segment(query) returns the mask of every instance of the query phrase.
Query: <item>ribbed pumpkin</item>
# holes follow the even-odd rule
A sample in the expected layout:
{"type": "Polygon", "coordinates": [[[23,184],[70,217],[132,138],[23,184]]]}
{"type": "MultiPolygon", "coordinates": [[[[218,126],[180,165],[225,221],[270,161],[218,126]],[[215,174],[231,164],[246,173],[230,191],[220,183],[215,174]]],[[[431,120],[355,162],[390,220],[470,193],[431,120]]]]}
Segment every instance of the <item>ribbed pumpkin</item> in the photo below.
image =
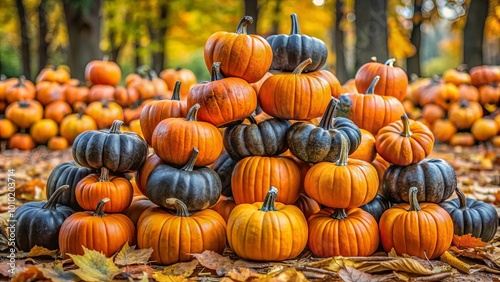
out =
{"type": "Polygon", "coordinates": [[[189,69],[187,69],[178,67],[174,69],[166,69],[159,73],[159,77],[165,81],[169,90],[174,90],[178,80],[182,84],[180,87],[179,94],[180,100],[186,100],[190,90],[192,86],[196,84],[197,80],[195,74],[189,69]]]}
{"type": "Polygon", "coordinates": [[[417,187],[411,187],[409,192],[410,204],[404,203],[398,204],[387,210],[380,219],[379,225],[381,242],[384,249],[388,252],[393,248],[398,255],[406,254],[412,256],[416,256],[422,259],[428,258],[433,259],[438,257],[444,253],[450,246],[453,238],[453,222],[449,214],[442,208],[438,205],[433,203],[419,203],[417,199],[417,187]]]}
{"type": "Polygon", "coordinates": [[[296,206],[302,211],[306,219],[307,219],[312,215],[320,211],[321,207],[317,202],[308,196],[304,193],[300,193],[299,197],[297,200],[294,204],[296,206]]]}
{"type": "Polygon", "coordinates": [[[64,101],[56,101],[49,104],[45,107],[44,116],[44,118],[53,120],[58,124],[60,124],[64,118],[66,116],[72,113],[72,109],[70,105],[64,101]]]}
{"type": "Polygon", "coordinates": [[[325,208],[310,217],[308,221],[309,227],[309,234],[308,247],[314,254],[321,257],[344,256],[369,256],[375,252],[379,244],[379,234],[377,222],[372,215],[362,209],[356,208],[347,210],[339,208],[340,209],[325,208]]]}
{"type": "Polygon", "coordinates": [[[454,103],[450,105],[448,112],[448,117],[451,122],[456,126],[456,128],[460,130],[469,129],[475,121],[483,116],[483,110],[481,104],[477,102],[464,100],[460,100],[459,102],[454,103]]]}
{"type": "Polygon", "coordinates": [[[227,224],[229,216],[233,209],[237,206],[233,198],[232,197],[228,197],[221,195],[217,203],[213,206],[210,208],[220,214],[221,216],[225,221],[227,224]]]}
{"type": "Polygon", "coordinates": [[[458,86],[458,87],[460,98],[460,100],[475,101],[475,102],[479,101],[479,91],[476,87],[469,84],[462,84],[458,86]]]}
{"type": "Polygon", "coordinates": [[[151,172],[157,167],[162,164],[165,164],[163,160],[162,160],[155,154],[151,154],[146,160],[144,164],[140,169],[135,172],[135,177],[138,188],[141,192],[141,193],[145,195],[146,193],[146,186],[148,178],[151,172]]]}
{"type": "Polygon", "coordinates": [[[302,180],[300,169],[298,165],[293,159],[286,157],[249,156],[239,161],[234,168],[231,180],[232,194],[237,204],[247,203],[262,202],[266,196],[270,186],[279,187],[280,193],[276,201],[288,204],[293,204],[299,196],[302,180]]]}
{"type": "Polygon", "coordinates": [[[272,186],[267,193],[263,202],[256,202],[252,204],[242,204],[235,207],[229,217],[227,225],[227,237],[229,245],[240,258],[262,261],[280,261],[293,258],[299,255],[303,250],[307,244],[308,232],[307,222],[303,214],[296,206],[275,202],[278,194],[278,189],[272,186]]]}
{"type": "Polygon", "coordinates": [[[102,101],[96,101],[91,103],[86,107],[85,112],[88,116],[92,117],[96,122],[98,129],[103,129],[111,127],[111,126],[115,120],[124,120],[123,108],[118,104],[114,102],[106,100],[102,101]]]}
{"type": "Polygon", "coordinates": [[[312,59],[307,59],[297,66],[297,68],[291,73],[281,73],[268,77],[261,87],[258,98],[261,107],[263,111],[272,116],[285,119],[308,120],[321,116],[324,112],[331,99],[331,90],[327,81],[315,75],[303,73],[304,68],[308,65],[312,63],[312,59]]]}
{"type": "Polygon", "coordinates": [[[45,82],[41,82],[36,85],[36,100],[40,102],[43,106],[45,106],[55,101],[60,101],[64,100],[64,87],[59,84],[60,83],[53,82],[43,81],[45,82]]]}
{"type": "Polygon", "coordinates": [[[36,89],[32,82],[28,80],[26,80],[24,76],[20,76],[16,84],[12,84],[7,87],[5,91],[5,100],[10,104],[11,104],[17,101],[30,101],[35,99],[36,93],[36,89]]]}
{"type": "Polygon", "coordinates": [[[376,141],[375,137],[368,131],[364,129],[360,129],[361,135],[361,142],[359,146],[354,152],[349,155],[349,158],[357,159],[365,161],[370,163],[374,161],[377,154],[375,143],[376,141]]]}
{"type": "Polygon", "coordinates": [[[139,95],[138,91],[134,88],[127,88],[122,86],[118,86],[115,88],[114,97],[114,101],[117,102],[120,106],[125,107],[129,107],[131,106],[139,100],[139,95]]]}
{"type": "Polygon", "coordinates": [[[12,103],[6,108],[5,113],[6,118],[10,120],[20,128],[28,128],[32,125],[37,121],[42,119],[44,110],[42,105],[36,100],[32,100],[30,101],[17,101],[12,103]]]}
{"type": "Polygon", "coordinates": [[[431,103],[437,104],[445,110],[448,110],[450,104],[454,103],[459,101],[460,95],[458,89],[454,84],[450,83],[445,83],[441,81],[435,79],[430,85],[425,88],[420,96],[420,105],[424,106],[431,103]]]}
{"type": "Polygon", "coordinates": [[[140,196],[134,196],[130,205],[123,213],[124,214],[131,219],[132,222],[137,229],[137,224],[139,219],[143,212],[150,208],[154,208],[158,206],[149,200],[146,196],[142,195],[140,196]]]}
{"type": "Polygon", "coordinates": [[[52,66],[48,66],[42,69],[36,78],[36,82],[45,81],[56,82],[60,84],[64,84],[70,81],[70,74],[68,69],[67,66],[54,65],[52,66]]]}
{"type": "Polygon", "coordinates": [[[471,77],[464,69],[464,67],[460,66],[456,69],[447,69],[443,74],[443,81],[455,84],[457,86],[464,84],[470,84],[471,82],[471,77]]]}
{"type": "Polygon", "coordinates": [[[97,85],[93,85],[93,86],[89,88],[89,92],[87,98],[87,102],[89,103],[101,101],[106,100],[113,100],[114,98],[115,91],[115,87],[109,85],[99,84],[97,85]]]}
{"type": "Polygon", "coordinates": [[[486,65],[484,65],[480,66],[472,67],[469,72],[471,77],[471,82],[474,86],[478,87],[482,85],[493,83],[500,83],[500,69],[495,67],[486,65]]]}
{"type": "Polygon", "coordinates": [[[500,100],[500,87],[497,86],[499,85],[492,84],[489,84],[479,87],[479,101],[482,105],[487,104],[495,104],[499,102],[500,100]]]}
{"type": "Polygon", "coordinates": [[[69,146],[67,139],[61,136],[52,136],[47,142],[47,148],[50,150],[64,150],[68,148],[69,146]]]}
{"type": "Polygon", "coordinates": [[[153,248],[151,260],[163,265],[192,260],[192,254],[201,253],[206,250],[222,253],[225,247],[226,241],[226,224],[223,218],[216,212],[210,209],[206,209],[201,211],[190,214],[187,209],[186,205],[179,200],[174,198],[169,198],[162,204],[177,211],[173,213],[162,208],[151,208],[144,211],[138,221],[137,234],[138,247],[142,249],[147,248],[153,248]]]}
{"type": "Polygon", "coordinates": [[[71,114],[63,118],[60,125],[60,134],[68,140],[69,144],[73,144],[73,143],[77,136],[86,131],[93,130],[97,130],[97,125],[94,119],[89,116],[84,114],[84,110],[80,107],[79,113],[71,114]]]}
{"type": "Polygon", "coordinates": [[[72,86],[70,85],[66,85],[64,89],[64,92],[65,100],[68,104],[72,106],[76,103],[81,102],[87,103],[88,101],[89,89],[87,86],[83,85],[72,86]]]}
{"type": "Polygon", "coordinates": [[[121,70],[118,64],[114,62],[105,59],[103,60],[95,60],[91,61],[86,65],[85,72],[85,79],[93,85],[96,84],[102,84],[115,86],[120,82],[121,76],[121,70]]]}
{"type": "Polygon", "coordinates": [[[376,147],[378,154],[390,163],[403,166],[420,162],[432,152],[434,145],[434,136],[431,130],[426,126],[418,121],[414,121],[409,119],[406,114],[402,114],[401,121],[394,122],[382,128],[378,133],[376,139],[376,147]]]}
{"type": "Polygon", "coordinates": [[[273,52],[269,44],[265,39],[258,35],[251,35],[247,34],[247,25],[253,23],[253,18],[249,16],[244,16],[239,23],[235,33],[229,32],[216,32],[209,37],[205,45],[204,52],[204,57],[205,63],[208,69],[212,68],[214,62],[221,62],[221,70],[224,75],[228,77],[237,77],[243,79],[249,83],[256,82],[262,78],[269,69],[273,60],[273,52]]]}
{"type": "MultiPolygon", "coordinates": [[[[440,119],[444,118],[444,117],[446,113],[444,109],[442,107],[435,104],[427,104],[422,108],[421,115],[422,119],[424,119],[427,123],[432,124],[437,120],[440,119]]],[[[407,113],[408,115],[408,110],[407,113]]]]}
{"type": "Polygon", "coordinates": [[[336,98],[338,99],[343,92],[342,87],[339,80],[338,79],[333,73],[327,70],[323,69],[310,73],[313,75],[315,75],[324,79],[329,83],[331,91],[331,96],[336,98]]]}
{"type": "Polygon", "coordinates": [[[83,247],[103,253],[106,257],[110,257],[122,248],[127,241],[129,245],[135,245],[136,241],[136,231],[134,226],[130,219],[126,216],[118,213],[110,214],[105,214],[103,211],[106,204],[110,201],[109,198],[103,198],[97,205],[94,211],[89,211],[77,212],[66,219],[62,225],[59,234],[59,249],[64,258],[68,258],[68,254],[79,255],[84,255],[83,247]]]}
{"type": "Polygon", "coordinates": [[[359,68],[355,76],[355,80],[356,88],[361,90],[364,89],[368,89],[375,76],[380,76],[380,80],[372,92],[385,96],[391,96],[396,98],[402,102],[406,95],[408,84],[408,77],[406,73],[402,68],[393,66],[395,59],[393,58],[387,60],[384,64],[377,62],[370,62],[366,63],[359,68]]]}
{"type": "Polygon", "coordinates": [[[323,162],[313,165],[308,171],[304,180],[305,193],[319,203],[330,207],[341,208],[349,208],[358,207],[369,202],[375,197],[379,185],[379,181],[376,169],[371,164],[361,160],[353,159],[348,159],[348,150],[349,146],[346,138],[342,135],[342,139],[340,157],[335,163],[327,162],[323,162]]]}
{"type": "Polygon", "coordinates": [[[403,105],[397,98],[390,96],[383,96],[374,94],[374,90],[380,78],[378,75],[373,80],[371,85],[365,92],[365,94],[357,93],[347,93],[340,95],[337,115],[341,117],[345,117],[350,119],[360,128],[367,130],[375,136],[381,128],[399,119],[405,112],[403,105]]]}

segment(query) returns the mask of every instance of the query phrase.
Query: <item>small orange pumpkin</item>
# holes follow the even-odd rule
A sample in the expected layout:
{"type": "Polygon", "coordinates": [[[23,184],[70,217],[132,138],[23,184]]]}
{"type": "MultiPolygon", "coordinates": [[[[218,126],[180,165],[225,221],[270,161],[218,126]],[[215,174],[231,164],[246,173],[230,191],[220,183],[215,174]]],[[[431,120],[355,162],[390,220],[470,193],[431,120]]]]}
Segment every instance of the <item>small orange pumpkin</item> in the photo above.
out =
{"type": "Polygon", "coordinates": [[[69,146],[68,142],[65,137],[59,136],[54,136],[50,138],[47,143],[47,146],[49,150],[64,150],[68,148],[69,146]]]}
{"type": "Polygon", "coordinates": [[[178,67],[174,69],[166,69],[159,73],[160,78],[166,82],[168,90],[174,90],[176,82],[179,81],[181,82],[179,93],[179,100],[186,100],[191,88],[197,83],[196,75],[189,69],[188,69],[178,67]]]}
{"type": "Polygon", "coordinates": [[[8,142],[8,147],[9,149],[30,150],[34,149],[36,146],[36,144],[30,134],[24,133],[15,133],[15,134],[11,136],[8,142]]]}
{"type": "Polygon", "coordinates": [[[15,124],[21,128],[28,128],[37,121],[42,119],[43,115],[43,106],[39,102],[35,100],[29,101],[17,101],[10,104],[7,108],[5,112],[6,118],[10,120],[15,124]]]}
{"type": "Polygon", "coordinates": [[[110,127],[113,123],[113,121],[118,120],[124,120],[123,109],[118,103],[106,100],[101,101],[96,101],[91,103],[86,107],[85,112],[87,115],[94,119],[97,125],[98,129],[106,129],[110,127]]]}
{"type": "Polygon", "coordinates": [[[50,138],[51,138],[57,135],[59,130],[58,124],[54,121],[50,119],[43,119],[36,122],[32,125],[30,129],[30,133],[34,140],[35,141],[40,144],[46,144],[50,138]]]}
{"type": "Polygon", "coordinates": [[[110,61],[105,60],[95,60],[91,61],[86,65],[85,72],[85,79],[93,85],[98,84],[110,85],[113,86],[117,85],[120,81],[121,77],[121,70],[117,63],[110,61]]]}

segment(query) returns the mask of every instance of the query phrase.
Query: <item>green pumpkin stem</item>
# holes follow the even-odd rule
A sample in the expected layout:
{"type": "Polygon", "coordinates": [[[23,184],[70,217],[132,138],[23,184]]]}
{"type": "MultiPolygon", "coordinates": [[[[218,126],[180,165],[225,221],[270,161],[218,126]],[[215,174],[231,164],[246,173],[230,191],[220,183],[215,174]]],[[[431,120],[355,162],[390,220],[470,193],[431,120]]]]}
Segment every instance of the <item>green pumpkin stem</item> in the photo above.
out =
{"type": "Polygon", "coordinates": [[[339,220],[347,218],[348,216],[345,210],[346,209],[340,208],[336,208],[338,209],[334,209],[334,212],[330,215],[330,219],[331,218],[339,220]]]}
{"type": "Polygon", "coordinates": [[[193,105],[189,110],[186,117],[186,121],[197,121],[197,116],[198,110],[199,110],[201,106],[197,103],[198,104],[193,105]]]}
{"type": "Polygon", "coordinates": [[[121,132],[120,128],[123,123],[123,121],[119,120],[114,120],[112,124],[110,130],[109,128],[109,133],[114,134],[120,134],[121,132]]]}
{"type": "Polygon", "coordinates": [[[300,75],[308,65],[312,63],[312,59],[310,57],[302,62],[296,67],[292,73],[296,75],[300,75]]]}
{"type": "Polygon", "coordinates": [[[336,115],[336,108],[339,101],[337,98],[333,97],[332,96],[331,100],[328,105],[325,112],[322,117],[318,125],[318,127],[322,128],[326,130],[329,130],[333,128],[332,121],[333,119],[336,115]]]}
{"type": "Polygon", "coordinates": [[[176,211],[176,216],[183,217],[188,217],[191,215],[190,214],[187,207],[185,203],[184,203],[180,200],[176,198],[168,198],[164,201],[166,201],[166,205],[169,206],[174,207],[176,211]]]}
{"type": "Polygon", "coordinates": [[[403,125],[403,130],[400,134],[401,136],[406,137],[411,137],[413,133],[411,132],[410,127],[410,122],[408,117],[406,113],[404,113],[401,117],[401,118],[403,125]]]}
{"type": "Polygon", "coordinates": [[[50,196],[48,200],[42,207],[42,209],[55,210],[56,210],[57,201],[58,199],[62,194],[64,192],[70,188],[69,185],[63,185],[56,189],[54,193],[50,196]]]}
{"type": "Polygon", "coordinates": [[[244,16],[240,21],[238,25],[236,30],[236,34],[247,34],[247,27],[248,25],[253,23],[253,18],[250,16],[244,16]]]}
{"type": "Polygon", "coordinates": [[[299,34],[300,34],[300,30],[298,20],[297,14],[293,13],[291,15],[291,30],[290,35],[299,34]]]}
{"type": "Polygon", "coordinates": [[[380,79],[380,76],[376,75],[378,76],[375,76],[367,90],[366,89],[365,94],[374,94],[374,92],[375,88],[378,83],[380,79]]]}
{"type": "Polygon", "coordinates": [[[171,99],[172,100],[180,101],[180,93],[181,81],[176,81],[173,91],[171,99]]]}
{"type": "Polygon", "coordinates": [[[348,164],[348,158],[350,147],[347,137],[343,136],[345,135],[341,133],[337,133],[341,135],[341,143],[340,154],[339,158],[335,164],[338,166],[347,166],[348,164]]]}
{"type": "Polygon", "coordinates": [[[391,58],[387,60],[384,64],[385,65],[389,65],[387,66],[393,67],[393,63],[394,64],[396,60],[395,58],[391,58]]]}
{"type": "Polygon", "coordinates": [[[275,203],[278,192],[278,190],[276,187],[272,186],[271,187],[267,193],[261,208],[259,210],[267,212],[272,211],[276,211],[275,203]]]}
{"type": "Polygon", "coordinates": [[[459,208],[463,210],[467,209],[466,197],[465,196],[463,192],[457,187],[455,189],[455,194],[456,192],[459,202],[459,208]]]}
{"type": "Polygon", "coordinates": [[[415,187],[411,187],[409,191],[409,201],[410,209],[409,207],[408,211],[420,211],[421,209],[420,205],[419,205],[417,196],[418,194],[418,189],[415,187]]]}
{"type": "Polygon", "coordinates": [[[109,180],[109,169],[105,167],[102,167],[100,171],[99,182],[108,182],[109,180]]]}
{"type": "Polygon", "coordinates": [[[195,162],[197,158],[199,151],[196,147],[193,147],[193,150],[191,155],[188,161],[181,169],[183,171],[192,171],[194,167],[195,162]]]}
{"type": "Polygon", "coordinates": [[[257,124],[257,122],[254,117],[255,116],[251,115],[246,118],[250,121],[251,124],[257,124]]]}
{"type": "Polygon", "coordinates": [[[214,81],[220,80],[224,78],[224,76],[223,76],[220,68],[221,66],[221,62],[215,62],[212,64],[211,71],[211,82],[214,81]]]}
{"type": "Polygon", "coordinates": [[[98,202],[95,210],[93,214],[93,216],[103,217],[105,216],[104,212],[104,208],[105,204],[109,202],[111,200],[108,198],[104,198],[98,202]]]}

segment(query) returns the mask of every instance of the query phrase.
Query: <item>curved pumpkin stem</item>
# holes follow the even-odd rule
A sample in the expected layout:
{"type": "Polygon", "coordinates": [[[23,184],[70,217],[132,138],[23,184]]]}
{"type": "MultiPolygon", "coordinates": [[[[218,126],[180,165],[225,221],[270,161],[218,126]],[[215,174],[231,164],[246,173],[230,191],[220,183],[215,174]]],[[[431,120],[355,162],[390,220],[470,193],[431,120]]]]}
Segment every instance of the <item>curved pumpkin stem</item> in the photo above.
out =
{"type": "Polygon", "coordinates": [[[221,67],[221,62],[215,62],[212,64],[211,71],[211,82],[214,81],[223,79],[224,77],[222,74],[220,67],[221,67]]]}
{"type": "Polygon", "coordinates": [[[277,210],[275,206],[275,201],[278,193],[278,189],[276,187],[272,186],[271,187],[267,193],[261,208],[259,210],[267,212],[270,211],[275,211],[277,210]]]}
{"type": "Polygon", "coordinates": [[[7,80],[7,76],[4,74],[0,74],[0,81],[2,81],[2,82],[6,80],[7,80]]]}
{"type": "Polygon", "coordinates": [[[236,34],[247,34],[247,27],[248,25],[253,23],[253,18],[250,16],[244,16],[240,21],[238,25],[236,30],[236,34]]]}
{"type": "Polygon", "coordinates": [[[100,171],[99,183],[100,182],[108,182],[109,180],[109,169],[105,167],[102,167],[100,171]]]}
{"type": "Polygon", "coordinates": [[[180,200],[176,198],[168,198],[164,201],[166,201],[166,205],[169,206],[174,207],[176,210],[176,216],[183,217],[188,217],[191,215],[190,214],[187,207],[185,203],[184,203],[180,200]]]}
{"type": "Polygon", "coordinates": [[[181,81],[176,81],[173,91],[171,99],[172,100],[180,101],[180,93],[181,81]]]}
{"type": "Polygon", "coordinates": [[[103,216],[105,216],[104,212],[104,208],[105,204],[109,202],[110,200],[109,198],[105,198],[101,200],[97,203],[97,206],[93,214],[93,216],[105,217],[103,216]]]}
{"type": "Polygon", "coordinates": [[[24,75],[20,75],[22,76],[19,76],[17,84],[12,87],[20,87],[25,86],[26,77],[24,75]]]}
{"type": "Polygon", "coordinates": [[[415,187],[411,187],[409,191],[409,199],[410,209],[409,207],[408,211],[420,211],[421,209],[420,205],[419,205],[417,196],[418,192],[418,189],[415,187]]]}
{"type": "Polygon", "coordinates": [[[186,117],[186,121],[197,121],[197,116],[198,110],[199,110],[201,106],[197,103],[198,104],[193,105],[189,110],[186,117]]]}
{"type": "Polygon", "coordinates": [[[251,124],[257,124],[257,122],[254,117],[255,116],[251,115],[246,118],[250,121],[251,124]]]}
{"type": "Polygon", "coordinates": [[[348,158],[350,147],[348,140],[343,134],[339,132],[338,134],[340,134],[341,138],[341,143],[340,154],[339,158],[335,164],[338,166],[347,166],[348,164],[348,158]]]}
{"type": "Polygon", "coordinates": [[[180,169],[183,171],[192,171],[194,167],[195,162],[197,158],[199,151],[196,147],[193,147],[193,150],[191,155],[187,163],[180,169]]]}
{"type": "Polygon", "coordinates": [[[291,30],[290,35],[296,34],[300,34],[300,30],[298,20],[297,14],[293,13],[291,15],[291,30]]]}
{"type": "Polygon", "coordinates": [[[335,116],[336,112],[336,108],[339,101],[336,97],[332,97],[327,107],[325,112],[322,117],[318,125],[318,127],[322,128],[326,130],[329,130],[333,128],[332,121],[335,116]]]}
{"type": "Polygon", "coordinates": [[[83,106],[80,106],[78,110],[77,116],[78,120],[81,120],[84,114],[85,109],[84,108],[83,106]]]}
{"type": "Polygon", "coordinates": [[[456,192],[459,202],[459,208],[463,210],[467,209],[466,198],[463,192],[457,187],[455,189],[455,194],[456,192]]]}
{"type": "Polygon", "coordinates": [[[393,65],[396,60],[395,58],[391,58],[387,60],[384,64],[385,65],[389,65],[387,66],[393,67],[393,65]]]}
{"type": "Polygon", "coordinates": [[[120,129],[120,128],[123,123],[123,121],[119,120],[114,120],[109,130],[109,133],[114,134],[118,134],[122,133],[120,129]]]}
{"type": "Polygon", "coordinates": [[[411,137],[413,133],[411,132],[410,127],[410,122],[408,117],[406,113],[402,115],[401,118],[403,125],[403,130],[400,134],[401,136],[406,137],[411,137]]]}
{"type": "Polygon", "coordinates": [[[22,108],[27,108],[31,106],[31,102],[30,104],[29,100],[20,100],[18,103],[19,107],[22,108]]]}
{"type": "Polygon", "coordinates": [[[293,74],[298,75],[302,74],[303,70],[310,64],[312,63],[312,59],[310,57],[302,62],[296,67],[292,73],[293,74]]]}
{"type": "Polygon", "coordinates": [[[57,201],[58,199],[62,194],[64,192],[70,188],[69,185],[63,185],[56,189],[54,193],[50,196],[48,200],[42,207],[42,209],[55,210],[56,210],[57,201]]]}
{"type": "Polygon", "coordinates": [[[374,90],[380,79],[380,76],[376,75],[378,76],[375,76],[367,90],[366,89],[365,94],[374,94],[374,90]]]}
{"type": "Polygon", "coordinates": [[[339,220],[344,219],[348,217],[346,212],[345,209],[342,208],[338,208],[334,210],[334,211],[330,216],[331,218],[339,220]]]}

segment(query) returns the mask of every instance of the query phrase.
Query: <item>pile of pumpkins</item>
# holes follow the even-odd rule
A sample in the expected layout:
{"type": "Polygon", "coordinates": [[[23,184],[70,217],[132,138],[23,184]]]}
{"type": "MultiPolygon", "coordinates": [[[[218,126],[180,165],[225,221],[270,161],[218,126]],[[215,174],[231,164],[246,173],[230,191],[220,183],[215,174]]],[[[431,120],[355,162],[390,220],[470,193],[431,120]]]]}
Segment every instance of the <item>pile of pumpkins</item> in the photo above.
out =
{"type": "Polygon", "coordinates": [[[439,142],[447,143],[453,146],[471,146],[479,143],[490,142],[496,147],[500,147],[500,110],[498,106],[500,102],[500,67],[484,65],[473,67],[468,73],[462,65],[457,69],[450,69],[445,71],[442,77],[425,78],[417,79],[408,86],[408,93],[404,104],[408,114],[429,126],[439,142]]]}
{"type": "MultiPolygon", "coordinates": [[[[61,164],[52,172],[47,185],[48,204],[18,208],[16,214],[18,233],[35,234],[30,231],[37,226],[34,222],[49,224],[48,216],[34,213],[40,209],[55,214],[67,210],[54,202],[80,210],[64,220],[50,221],[51,227],[58,239],[45,239],[45,243],[56,241],[62,253],[83,253],[81,245],[112,256],[121,242],[137,243],[139,248],[153,248],[152,260],[162,265],[193,259],[191,254],[211,250],[221,253],[227,244],[239,256],[249,260],[280,261],[297,257],[307,246],[316,256],[370,256],[381,244],[384,250],[421,257],[436,258],[450,247],[453,235],[471,234],[485,241],[491,240],[496,232],[498,220],[496,211],[490,204],[466,198],[458,189],[455,170],[442,159],[427,159],[434,146],[435,136],[426,125],[407,116],[402,102],[406,94],[408,80],[403,70],[393,65],[394,59],[385,63],[371,62],[360,68],[355,79],[356,89],[366,89],[365,93],[352,92],[341,94],[342,88],[333,74],[321,68],[326,60],[326,45],[319,39],[300,34],[297,18],[293,13],[291,34],[274,35],[267,38],[247,34],[246,28],[253,20],[245,15],[234,32],[216,32],[208,39],[205,48],[205,63],[211,74],[211,80],[191,87],[186,99],[166,99],[148,102],[142,110],[139,119],[144,139],[137,134],[119,132],[120,121],[114,121],[109,130],[84,132],[76,137],[72,150],[75,161],[61,164]],[[446,201],[455,190],[459,199],[446,201]],[[21,217],[31,209],[30,221],[21,217]],[[148,156],[147,144],[154,152],[148,156]]],[[[172,97],[181,96],[182,82],[176,82],[172,97]]]]}
{"type": "Polygon", "coordinates": [[[124,120],[122,130],[135,132],[141,135],[139,117],[143,106],[152,100],[171,99],[175,83],[178,79],[184,82],[180,94],[185,99],[190,87],[196,83],[196,78],[193,72],[187,69],[166,69],[161,72],[159,78],[154,71],[144,66],[139,68],[137,73],[129,74],[125,79],[126,86],[118,85],[121,79],[122,74],[119,66],[114,62],[103,60],[96,60],[88,63],[85,72],[86,84],[82,86],[77,79],[70,78],[69,70],[63,66],[45,67],[36,78],[36,84],[21,77],[8,79],[4,76],[0,76],[0,141],[7,141],[9,149],[31,150],[38,145],[45,145],[52,150],[59,150],[68,148],[73,142],[77,135],[88,130],[105,129],[110,127],[114,120],[124,120]]]}

